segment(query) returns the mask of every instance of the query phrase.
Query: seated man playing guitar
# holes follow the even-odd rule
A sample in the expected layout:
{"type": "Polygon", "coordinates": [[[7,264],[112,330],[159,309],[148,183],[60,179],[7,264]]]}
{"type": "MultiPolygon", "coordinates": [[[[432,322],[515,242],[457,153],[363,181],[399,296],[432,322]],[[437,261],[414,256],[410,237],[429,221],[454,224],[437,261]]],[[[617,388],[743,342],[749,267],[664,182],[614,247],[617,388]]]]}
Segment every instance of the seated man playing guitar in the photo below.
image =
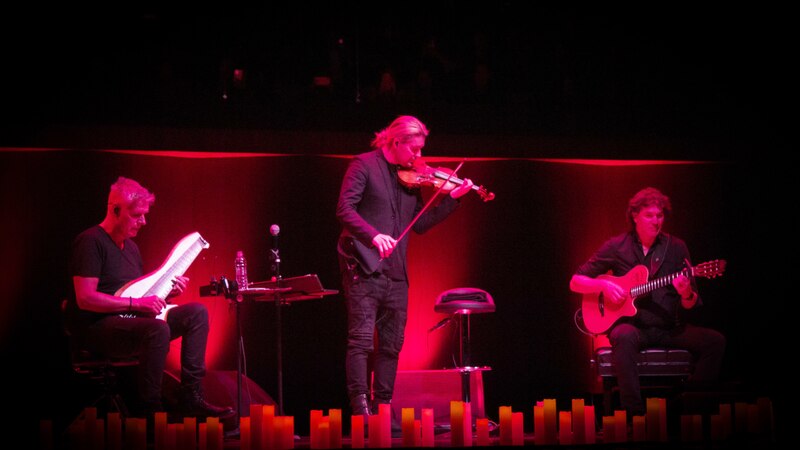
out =
{"type": "Polygon", "coordinates": [[[206,373],[205,356],[209,328],[208,313],[204,305],[197,303],[188,303],[173,307],[165,318],[157,318],[166,308],[166,298],[181,294],[187,288],[188,278],[177,275],[168,280],[163,296],[146,294],[137,296],[122,295],[117,292],[123,285],[142,276],[143,264],[137,245],[131,240],[146,223],[145,217],[155,199],[154,195],[134,180],[120,177],[110,188],[106,215],[103,221],[79,234],[74,240],[70,268],[75,294],[67,303],[67,323],[73,338],[81,339],[84,348],[97,354],[113,357],[137,356],[139,360],[137,383],[139,402],[135,415],[152,419],[154,413],[162,410],[162,377],[171,340],[181,337],[181,395],[178,413],[188,417],[232,417],[235,413],[234,409],[215,406],[205,401],[200,382],[206,373]]]}
{"type": "Polygon", "coordinates": [[[701,304],[693,276],[698,275],[712,277],[719,275],[724,269],[724,261],[705,263],[695,268],[691,267],[688,248],[682,239],[661,231],[665,219],[671,212],[671,205],[668,197],[655,188],[648,187],[638,192],[628,201],[627,218],[633,230],[608,239],[590,259],[580,266],[570,281],[570,290],[584,295],[582,313],[588,330],[596,334],[607,332],[613,350],[622,407],[628,411],[629,416],[645,414],[645,406],[641,394],[636,359],[640,350],[656,346],[689,350],[695,360],[695,368],[691,378],[692,382],[710,382],[718,378],[726,343],[725,336],[714,330],[682,323],[679,319],[680,308],[689,309],[701,304]]]}

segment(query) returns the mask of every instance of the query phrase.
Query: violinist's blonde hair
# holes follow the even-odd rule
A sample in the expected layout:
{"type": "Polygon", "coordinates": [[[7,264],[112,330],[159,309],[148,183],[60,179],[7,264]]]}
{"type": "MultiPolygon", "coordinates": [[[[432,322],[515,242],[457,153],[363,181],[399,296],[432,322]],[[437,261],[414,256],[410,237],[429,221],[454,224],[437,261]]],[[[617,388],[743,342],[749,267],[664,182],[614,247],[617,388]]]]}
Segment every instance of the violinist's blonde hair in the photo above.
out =
{"type": "Polygon", "coordinates": [[[391,144],[393,140],[397,140],[401,142],[405,142],[410,138],[418,136],[427,137],[429,132],[425,125],[418,119],[412,116],[405,115],[397,117],[391,124],[379,132],[376,133],[371,145],[374,148],[382,148],[391,144]]]}

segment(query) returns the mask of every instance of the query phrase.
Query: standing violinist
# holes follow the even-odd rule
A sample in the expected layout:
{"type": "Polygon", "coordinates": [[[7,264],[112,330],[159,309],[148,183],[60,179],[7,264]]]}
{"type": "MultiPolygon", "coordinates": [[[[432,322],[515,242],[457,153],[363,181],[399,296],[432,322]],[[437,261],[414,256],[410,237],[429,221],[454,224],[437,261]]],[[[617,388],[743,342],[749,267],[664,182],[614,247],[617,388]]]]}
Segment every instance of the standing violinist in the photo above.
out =
{"type": "MultiPolygon", "coordinates": [[[[336,212],[343,229],[337,245],[348,314],[348,340],[346,358],[346,374],[347,388],[353,415],[368,415],[377,413],[378,405],[391,403],[399,356],[402,347],[407,316],[408,296],[408,282],[406,259],[408,240],[399,238],[409,226],[417,233],[423,233],[446,218],[459,206],[460,198],[473,188],[473,182],[466,178],[436,205],[417,216],[424,209],[420,188],[409,188],[400,183],[397,170],[411,169],[420,155],[429,131],[415,116],[400,116],[377,134],[371,144],[373,150],[356,156],[349,165],[342,183],[336,212]],[[375,351],[372,399],[368,383],[368,359],[375,351]],[[377,349],[374,348],[374,334],[377,329],[377,349]]],[[[401,430],[394,417],[391,429],[395,435],[401,430]]]]}

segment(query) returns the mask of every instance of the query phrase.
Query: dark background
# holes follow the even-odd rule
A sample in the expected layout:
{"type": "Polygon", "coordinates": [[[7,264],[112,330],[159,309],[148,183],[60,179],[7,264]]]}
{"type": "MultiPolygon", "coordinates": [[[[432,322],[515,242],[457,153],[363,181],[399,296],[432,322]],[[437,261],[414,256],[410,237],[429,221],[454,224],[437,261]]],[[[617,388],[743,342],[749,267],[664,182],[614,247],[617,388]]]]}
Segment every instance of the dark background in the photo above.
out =
{"type": "MultiPolygon", "coordinates": [[[[791,96],[787,12],[689,5],[556,7],[509,2],[466,7],[457,2],[416,2],[380,7],[352,2],[302,3],[235,11],[228,7],[206,13],[166,12],[38,11],[4,15],[0,34],[5,117],[0,128],[2,201],[8,211],[2,225],[2,264],[9,281],[2,328],[3,360],[9,362],[9,392],[30,414],[68,420],[80,401],[68,373],[56,302],[68,284],[64,272],[71,237],[100,219],[108,187],[119,174],[133,177],[155,191],[159,199],[140,242],[152,268],[172,243],[193,229],[202,229],[213,246],[207,259],[192,268],[197,283],[227,268],[236,248],[251,249],[251,273],[268,273],[259,249],[269,244],[265,234],[270,223],[281,223],[285,274],[318,273],[328,287],[339,288],[333,246],[339,229],[332,212],[347,160],[324,156],[364,152],[373,134],[401,113],[419,116],[432,130],[425,155],[502,159],[467,162],[468,175],[499,194],[494,202],[481,205],[476,197],[431,235],[412,238],[411,265],[426,268],[452,265],[445,242],[456,242],[470,269],[454,275],[442,268],[432,273],[489,290],[498,302],[498,312],[475,322],[475,354],[494,369],[486,375],[487,409],[491,414],[503,403],[525,411],[544,396],[566,399],[596,390],[588,363],[588,341],[571,324],[577,298],[566,288],[571,273],[607,235],[624,230],[624,203],[638,188],[653,184],[672,197],[676,213],[667,228],[687,241],[696,263],[721,256],[731,261],[724,278],[700,284],[708,305],[694,319],[723,330],[730,339],[724,377],[744,382],[752,391],[782,401],[777,363],[763,351],[778,342],[780,303],[770,301],[761,235],[768,220],[764,200],[778,192],[791,96]],[[607,166],[549,163],[540,158],[671,161],[681,164],[607,166]],[[159,157],[155,150],[213,151],[218,158],[192,159],[159,157]],[[225,159],[232,153],[276,152],[296,157],[225,159]],[[384,71],[392,74],[396,89],[380,90],[384,71]],[[143,155],[110,153],[111,149],[145,150],[143,155]],[[314,77],[330,77],[330,86],[314,85],[314,77]],[[474,82],[478,71],[489,74],[486,84],[474,82]]],[[[343,384],[344,316],[340,296],[329,301],[299,304],[286,313],[287,412],[302,422],[311,408],[347,407],[343,384]]],[[[251,305],[244,334],[250,337],[249,374],[273,396],[275,383],[270,305],[251,305]]],[[[219,338],[224,351],[213,369],[232,370],[234,342],[228,333],[219,338]]],[[[451,287],[417,268],[426,294],[451,287]]],[[[226,305],[206,299],[217,319],[231,325],[226,305]]]]}

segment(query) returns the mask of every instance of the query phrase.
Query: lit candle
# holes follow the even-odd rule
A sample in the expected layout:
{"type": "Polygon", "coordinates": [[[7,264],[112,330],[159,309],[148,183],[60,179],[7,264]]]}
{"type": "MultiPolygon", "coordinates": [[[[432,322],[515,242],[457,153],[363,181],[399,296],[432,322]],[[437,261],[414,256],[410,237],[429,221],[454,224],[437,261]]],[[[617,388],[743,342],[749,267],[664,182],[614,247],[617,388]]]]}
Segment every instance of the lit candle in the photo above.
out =
{"type": "Polygon", "coordinates": [[[694,414],[692,417],[692,441],[703,441],[703,424],[702,415],[698,414],[694,414]]]}
{"type": "MultiPolygon", "coordinates": [[[[240,450],[260,450],[252,448],[251,431],[251,417],[241,417],[239,427],[240,433],[240,450]]],[[[190,449],[196,448],[193,446],[185,448],[190,449]]]]}
{"type": "Polygon", "coordinates": [[[342,413],[341,409],[329,409],[328,414],[329,414],[330,434],[330,448],[342,448],[342,413]]]}
{"type": "Polygon", "coordinates": [[[423,408],[421,412],[422,412],[421,423],[421,427],[422,447],[434,447],[434,420],[433,409],[429,408],[423,408]]]}
{"type": "Polygon", "coordinates": [[[713,441],[720,441],[723,439],[722,424],[722,418],[720,414],[714,414],[710,416],[710,439],[713,441]]]}
{"type": "Polygon", "coordinates": [[[614,416],[603,416],[602,419],[603,443],[612,443],[616,442],[614,420],[614,416]]]}
{"type": "Polygon", "coordinates": [[[193,417],[183,417],[183,438],[184,448],[188,448],[193,449],[197,448],[197,419],[193,417]]]}
{"type": "Polygon", "coordinates": [[[468,447],[472,446],[473,435],[472,428],[472,418],[471,403],[468,402],[464,403],[463,426],[463,438],[464,446],[468,447]]]}
{"type": "Polygon", "coordinates": [[[320,433],[319,426],[322,420],[323,410],[310,410],[310,425],[309,444],[311,449],[315,449],[319,448],[320,437],[320,433]]]}
{"type": "Polygon", "coordinates": [[[221,450],[221,447],[218,446],[219,441],[220,427],[219,417],[207,417],[206,421],[207,449],[210,450],[221,450]]]}
{"type": "Polygon", "coordinates": [[[660,406],[657,398],[646,398],[646,435],[648,441],[659,441],[661,432],[660,427],[660,414],[659,412],[660,406]]]}
{"type": "Polygon", "coordinates": [[[512,412],[512,446],[524,446],[524,416],[522,412],[512,412]]]}
{"type": "Polygon", "coordinates": [[[660,442],[668,442],[667,417],[666,398],[658,398],[659,410],[658,408],[659,418],[659,428],[660,432],[659,439],[660,442]]]}
{"type": "Polygon", "coordinates": [[[251,404],[250,409],[251,443],[252,450],[261,450],[265,447],[261,444],[262,432],[262,424],[263,410],[261,404],[251,404]]]}
{"type": "Polygon", "coordinates": [[[721,420],[721,436],[723,440],[728,438],[731,434],[732,430],[732,404],[720,404],[719,409],[721,420]]]}
{"type": "Polygon", "coordinates": [[[199,445],[199,450],[208,450],[207,423],[201,423],[198,425],[199,445]]]}
{"type": "Polygon", "coordinates": [[[759,397],[756,401],[758,408],[759,420],[761,424],[761,429],[763,433],[768,433],[772,441],[774,442],[773,430],[774,424],[772,403],[770,399],[766,397],[759,397]]]}
{"type": "Polygon", "coordinates": [[[460,401],[450,401],[450,407],[451,447],[464,447],[464,403],[460,401]]]}
{"type": "Polygon", "coordinates": [[[577,444],[585,444],[585,421],[584,410],[585,406],[584,399],[572,399],[571,409],[572,417],[572,443],[577,444]]]}
{"type": "Polygon", "coordinates": [[[573,441],[572,430],[572,413],[568,411],[559,411],[559,428],[558,432],[559,436],[559,445],[571,445],[573,441]]]}
{"type": "Polygon", "coordinates": [[[414,447],[422,447],[421,428],[422,428],[421,421],[420,419],[415,419],[414,422],[414,447]]]}
{"type": "Polygon", "coordinates": [[[415,447],[415,442],[414,426],[415,418],[415,412],[414,408],[409,408],[405,407],[401,409],[401,416],[402,438],[403,447],[415,447]]]}
{"type": "Polygon", "coordinates": [[[275,405],[261,405],[260,436],[260,441],[261,449],[266,449],[276,445],[276,441],[279,437],[276,437],[275,426],[274,422],[275,418],[275,405]]]}
{"type": "Polygon", "coordinates": [[[364,448],[364,415],[352,415],[351,418],[351,448],[364,448]]]}
{"type": "Polygon", "coordinates": [[[681,441],[686,442],[690,441],[692,437],[692,433],[691,429],[692,425],[691,415],[686,414],[682,414],[680,417],[681,428],[680,431],[681,441]]]}
{"type": "Polygon", "coordinates": [[[119,412],[110,412],[107,416],[107,450],[121,450],[122,446],[122,435],[121,418],[119,412]]]}
{"type": "Polygon", "coordinates": [[[380,418],[381,436],[381,445],[385,448],[390,448],[392,444],[391,440],[392,436],[391,435],[391,405],[387,403],[378,404],[378,415],[380,418]]]}
{"type": "Polygon", "coordinates": [[[632,420],[633,430],[633,441],[638,442],[645,441],[646,437],[645,430],[645,416],[641,415],[633,416],[632,420]]]}
{"type": "Polygon", "coordinates": [[[490,446],[490,440],[488,422],[488,418],[477,418],[476,421],[477,446],[481,447],[490,446]]]}
{"type": "Polygon", "coordinates": [[[615,427],[615,436],[616,442],[628,442],[627,429],[627,416],[626,411],[622,410],[616,410],[614,413],[615,421],[614,419],[615,427]]]}
{"type": "Polygon", "coordinates": [[[553,445],[557,443],[557,416],[556,399],[544,399],[544,417],[545,439],[545,443],[549,445],[553,445]]]}
{"type": "Polygon", "coordinates": [[[318,448],[323,449],[330,449],[330,424],[329,420],[324,420],[330,418],[325,418],[318,424],[319,430],[319,437],[318,448]]]}
{"type": "Polygon", "coordinates": [[[166,437],[167,425],[167,412],[160,411],[155,413],[155,418],[154,422],[155,426],[154,431],[154,446],[155,450],[167,450],[166,442],[167,436],[166,437]]]}
{"type": "Polygon", "coordinates": [[[512,406],[500,406],[499,409],[500,425],[499,442],[501,446],[505,446],[512,445],[512,406]]]}
{"type": "Polygon", "coordinates": [[[52,420],[46,419],[41,419],[39,427],[39,448],[43,450],[53,450],[53,436],[52,429],[53,425],[52,420]]]}
{"type": "Polygon", "coordinates": [[[379,415],[367,415],[368,421],[368,425],[367,429],[368,437],[368,444],[369,448],[378,448],[382,447],[382,440],[381,433],[382,433],[380,417],[379,415]]]}
{"type": "Polygon", "coordinates": [[[542,402],[538,402],[533,408],[534,434],[534,440],[535,444],[539,445],[543,445],[545,443],[544,422],[544,408],[542,402]]]}
{"type": "Polygon", "coordinates": [[[584,437],[585,435],[586,444],[594,444],[596,441],[596,424],[595,409],[594,405],[587,405],[584,409],[585,426],[585,430],[584,437]]]}
{"type": "Polygon", "coordinates": [[[179,438],[178,431],[178,424],[167,424],[165,439],[166,449],[174,449],[179,448],[178,445],[179,438]]]}
{"type": "Polygon", "coordinates": [[[283,421],[284,423],[282,436],[283,440],[282,444],[284,449],[290,449],[294,448],[294,416],[283,416],[283,421]]]}

